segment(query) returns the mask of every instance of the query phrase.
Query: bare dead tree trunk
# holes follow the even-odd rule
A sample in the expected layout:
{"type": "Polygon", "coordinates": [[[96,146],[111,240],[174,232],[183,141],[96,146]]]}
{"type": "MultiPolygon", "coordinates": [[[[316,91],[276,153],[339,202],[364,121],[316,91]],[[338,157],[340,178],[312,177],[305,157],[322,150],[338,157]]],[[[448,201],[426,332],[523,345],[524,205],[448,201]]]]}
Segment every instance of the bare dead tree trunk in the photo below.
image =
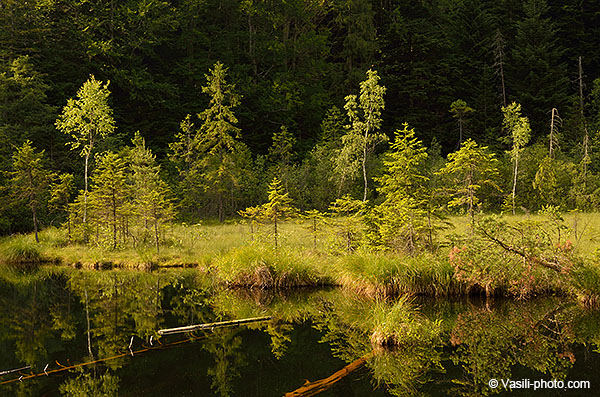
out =
{"type": "Polygon", "coordinates": [[[559,118],[558,117],[558,112],[556,108],[552,109],[551,121],[551,125],[549,143],[549,157],[553,159],[554,151],[554,143],[555,137],[554,133],[555,125],[555,117],[559,118]]]}
{"type": "Polygon", "coordinates": [[[497,29],[495,39],[495,55],[496,61],[495,66],[498,66],[497,72],[500,76],[501,82],[501,86],[503,101],[503,106],[506,107],[507,103],[506,96],[505,81],[503,67],[505,53],[504,52],[504,39],[499,29],[498,31],[497,29]]]}
{"type": "Polygon", "coordinates": [[[91,346],[91,339],[90,324],[89,313],[88,296],[87,289],[85,289],[85,300],[86,316],[87,332],[87,336],[88,350],[90,357],[90,358],[93,362],[94,358],[94,357],[91,346]]]}
{"type": "Polygon", "coordinates": [[[512,212],[514,216],[515,214],[515,205],[516,187],[517,181],[518,167],[518,163],[519,155],[517,151],[515,158],[514,171],[513,179],[512,198],[512,212]]]}
{"type": "Polygon", "coordinates": [[[583,79],[582,58],[580,55],[578,59],[579,79],[578,77],[579,82],[580,112],[581,120],[584,132],[583,145],[583,156],[584,178],[583,183],[585,188],[587,176],[587,164],[589,160],[589,136],[586,122],[584,112],[583,87],[583,79]]]}
{"type": "Polygon", "coordinates": [[[367,190],[368,190],[366,169],[367,149],[367,145],[368,131],[369,130],[365,131],[364,140],[363,152],[362,167],[363,175],[364,187],[363,202],[366,202],[367,198],[367,190]]]}

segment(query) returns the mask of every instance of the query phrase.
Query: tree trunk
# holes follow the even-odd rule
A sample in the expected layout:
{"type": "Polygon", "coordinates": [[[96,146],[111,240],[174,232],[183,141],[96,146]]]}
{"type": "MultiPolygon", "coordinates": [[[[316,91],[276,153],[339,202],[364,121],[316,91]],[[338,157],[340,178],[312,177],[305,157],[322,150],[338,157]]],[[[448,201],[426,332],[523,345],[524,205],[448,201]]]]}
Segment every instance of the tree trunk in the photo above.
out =
{"type": "Polygon", "coordinates": [[[155,238],[155,242],[157,253],[158,255],[159,253],[159,240],[158,225],[158,221],[156,212],[155,211],[154,218],[154,226],[155,238]]]}
{"type": "Polygon", "coordinates": [[[518,156],[519,158],[518,152],[515,157],[514,172],[513,178],[512,199],[512,212],[514,216],[515,214],[515,206],[516,186],[517,182],[518,166],[518,156]]]}
{"type": "Polygon", "coordinates": [[[277,218],[277,214],[275,214],[274,219],[274,239],[275,247],[277,250],[278,246],[278,231],[277,218]]]}
{"type": "Polygon", "coordinates": [[[89,156],[89,152],[85,154],[85,160],[84,181],[84,198],[83,219],[83,223],[85,227],[87,220],[87,204],[88,182],[88,168],[89,156]]]}
{"type": "Polygon", "coordinates": [[[551,122],[551,127],[549,143],[549,157],[553,159],[554,150],[554,146],[553,148],[554,142],[554,126],[555,114],[557,114],[557,109],[553,107],[552,111],[551,122]]]}
{"type": "Polygon", "coordinates": [[[112,210],[113,220],[112,224],[113,228],[113,249],[116,249],[117,245],[117,229],[116,208],[116,201],[115,192],[113,188],[112,193],[112,210]]]}
{"type": "Polygon", "coordinates": [[[39,243],[38,230],[38,223],[36,211],[36,206],[34,205],[31,206],[32,210],[33,220],[35,236],[36,243],[39,243]]]}
{"type": "Polygon", "coordinates": [[[87,334],[87,338],[88,350],[90,357],[92,361],[94,360],[94,356],[92,351],[91,342],[90,322],[89,313],[88,297],[87,288],[85,291],[85,304],[86,314],[87,334]]]}
{"type": "Polygon", "coordinates": [[[367,154],[367,145],[368,131],[366,131],[364,137],[363,155],[362,164],[363,177],[364,183],[364,187],[363,201],[364,203],[367,199],[367,192],[368,188],[367,183],[366,164],[367,154]]]}
{"type": "Polygon", "coordinates": [[[472,168],[469,172],[468,178],[469,202],[469,212],[471,220],[471,233],[473,233],[474,229],[474,193],[472,185],[473,173],[473,172],[472,168]]]}

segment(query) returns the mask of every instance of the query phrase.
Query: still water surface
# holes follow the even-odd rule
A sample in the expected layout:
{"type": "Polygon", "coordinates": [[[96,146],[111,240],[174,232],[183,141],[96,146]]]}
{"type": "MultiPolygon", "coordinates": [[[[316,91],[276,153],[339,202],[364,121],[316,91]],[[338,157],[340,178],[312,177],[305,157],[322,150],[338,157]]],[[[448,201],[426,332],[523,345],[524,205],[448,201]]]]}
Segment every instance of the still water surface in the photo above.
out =
{"type": "Polygon", "coordinates": [[[468,300],[417,300],[418,318],[434,323],[440,329],[439,337],[419,343],[408,343],[392,351],[375,350],[370,342],[369,316],[374,302],[336,289],[267,293],[260,291],[228,291],[215,288],[196,271],[181,269],[151,272],[115,271],[95,272],[70,269],[46,268],[34,274],[0,277],[0,372],[29,367],[0,375],[0,395],[49,395],[193,396],[216,395],[256,396],[312,395],[318,392],[328,396],[403,395],[477,395],[506,394],[502,387],[491,389],[489,379],[523,380],[529,388],[513,389],[514,395],[598,395],[600,391],[600,312],[585,309],[564,298],[545,298],[525,302],[468,300]],[[185,334],[158,337],[157,331],[164,328],[260,316],[273,316],[271,321],[185,334]],[[540,380],[589,381],[591,389],[533,390],[533,381],[540,380]]]}

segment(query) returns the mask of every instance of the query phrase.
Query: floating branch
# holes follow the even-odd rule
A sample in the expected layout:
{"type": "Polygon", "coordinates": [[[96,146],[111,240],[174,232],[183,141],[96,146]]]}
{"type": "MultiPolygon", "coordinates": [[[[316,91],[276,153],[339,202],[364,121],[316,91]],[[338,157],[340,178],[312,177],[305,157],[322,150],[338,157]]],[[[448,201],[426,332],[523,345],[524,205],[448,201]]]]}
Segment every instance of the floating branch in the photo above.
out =
{"type": "Polygon", "coordinates": [[[15,369],[10,370],[0,371],[0,376],[12,373],[31,368],[31,365],[26,366],[21,368],[15,369]]]}
{"type": "Polygon", "coordinates": [[[250,318],[246,319],[234,320],[220,322],[192,325],[182,327],[166,329],[162,329],[158,331],[158,335],[167,335],[181,333],[191,332],[199,330],[207,329],[211,329],[229,326],[235,326],[249,323],[267,321],[272,319],[271,315],[266,317],[250,318]]]}

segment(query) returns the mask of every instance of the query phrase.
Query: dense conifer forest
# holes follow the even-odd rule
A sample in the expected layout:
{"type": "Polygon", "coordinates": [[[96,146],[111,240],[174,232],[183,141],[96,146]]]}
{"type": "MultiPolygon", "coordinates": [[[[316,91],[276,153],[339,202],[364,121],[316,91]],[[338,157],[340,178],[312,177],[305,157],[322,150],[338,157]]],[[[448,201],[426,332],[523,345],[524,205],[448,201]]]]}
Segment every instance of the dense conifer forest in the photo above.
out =
{"type": "MultiPolygon", "coordinates": [[[[380,242],[397,236],[397,230],[412,218],[409,235],[428,242],[439,212],[473,214],[479,211],[532,212],[550,206],[565,209],[595,210],[600,204],[598,156],[600,152],[600,77],[600,9],[583,1],[449,1],[295,0],[289,1],[161,0],[5,0],[0,3],[0,190],[0,233],[7,234],[63,225],[84,241],[102,226],[107,244],[116,246],[123,235],[135,240],[145,233],[158,241],[160,225],[173,220],[192,223],[202,219],[252,218],[262,210],[258,206],[286,196],[295,210],[338,211],[342,214],[356,213],[364,201],[371,209],[371,228],[380,242]]],[[[278,210],[270,207],[269,217],[277,222],[278,210]]]]}

